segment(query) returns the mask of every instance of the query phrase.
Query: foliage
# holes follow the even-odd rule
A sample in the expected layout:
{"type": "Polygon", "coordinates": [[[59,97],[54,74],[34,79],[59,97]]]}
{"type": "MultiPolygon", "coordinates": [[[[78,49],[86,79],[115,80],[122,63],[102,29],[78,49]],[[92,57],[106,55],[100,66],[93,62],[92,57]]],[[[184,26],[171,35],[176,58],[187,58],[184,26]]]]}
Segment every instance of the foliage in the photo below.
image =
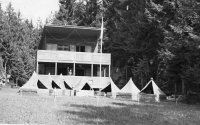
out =
{"type": "Polygon", "coordinates": [[[168,91],[175,91],[171,89],[176,83],[179,89],[185,86],[189,90],[196,91],[200,91],[199,87],[200,79],[200,65],[199,60],[200,52],[200,40],[199,36],[200,22],[199,16],[200,12],[200,5],[198,0],[123,0],[103,0],[103,5],[96,0],[90,0],[85,2],[81,1],[76,2],[72,0],[60,0],[60,10],[56,19],[65,22],[64,24],[71,24],[85,26],[96,26],[100,27],[102,14],[103,12],[104,22],[106,30],[104,34],[104,47],[102,51],[112,53],[112,66],[116,61],[120,61],[122,67],[132,67],[130,68],[125,68],[131,74],[123,74],[133,78],[136,83],[141,83],[141,86],[149,81],[150,77],[152,77],[158,82],[159,86],[165,86],[168,91]]]}
{"type": "MultiPolygon", "coordinates": [[[[200,59],[199,61],[200,51],[199,47],[200,45],[200,38],[197,29],[199,29],[199,23],[200,17],[199,19],[200,6],[196,0],[174,0],[170,1],[166,0],[162,6],[160,4],[160,11],[154,12],[150,10],[152,14],[156,19],[160,21],[164,31],[164,37],[165,35],[164,41],[161,45],[162,49],[159,53],[159,57],[162,61],[164,66],[163,65],[163,70],[166,70],[162,77],[167,77],[168,85],[173,84],[182,84],[182,86],[186,86],[188,90],[195,91],[199,91],[199,87],[198,84],[200,83],[199,78],[199,69],[200,59]]],[[[158,5],[152,3],[151,6],[155,10],[156,6],[158,9],[158,5]]],[[[182,90],[183,93],[186,90],[182,90]]]]}
{"type": "Polygon", "coordinates": [[[6,67],[6,71],[8,75],[9,73],[13,79],[19,78],[17,79],[22,83],[23,83],[28,79],[35,69],[34,70],[35,64],[35,59],[37,46],[38,44],[40,31],[39,30],[34,28],[32,22],[31,22],[27,20],[23,21],[21,17],[21,13],[20,12],[18,13],[14,12],[14,10],[11,3],[10,3],[7,8],[5,12],[1,9],[1,18],[0,27],[1,25],[0,34],[1,37],[0,42],[0,48],[4,62],[4,67],[6,67]]]}
{"type": "MultiPolygon", "coordinates": [[[[198,0],[103,0],[103,4],[98,0],[81,0],[77,1],[73,0],[60,0],[60,10],[47,19],[46,23],[49,23],[63,25],[73,25],[84,26],[101,27],[101,17],[104,17],[105,30],[103,51],[108,52],[112,54],[112,66],[115,62],[120,61],[120,66],[127,70],[129,74],[123,74],[129,77],[133,77],[134,83],[140,83],[142,87],[152,76],[159,86],[164,87],[167,91],[174,92],[171,88],[177,85],[178,91],[184,91],[184,86],[187,90],[199,92],[200,90],[200,43],[200,5],[198,0]]],[[[18,78],[23,81],[28,78],[34,69],[34,60],[38,43],[40,36],[41,25],[37,28],[33,28],[31,20],[22,21],[20,13],[14,13],[11,3],[5,12],[0,9],[0,48],[4,62],[4,67],[7,66],[7,71],[14,78],[18,78]]]]}

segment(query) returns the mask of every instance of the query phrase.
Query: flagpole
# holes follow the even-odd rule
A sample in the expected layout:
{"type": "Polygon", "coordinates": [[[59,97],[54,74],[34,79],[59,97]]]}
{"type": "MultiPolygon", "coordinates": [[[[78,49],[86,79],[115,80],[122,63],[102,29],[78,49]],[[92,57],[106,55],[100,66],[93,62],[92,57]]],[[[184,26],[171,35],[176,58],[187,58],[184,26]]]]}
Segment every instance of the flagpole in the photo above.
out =
{"type": "Polygon", "coordinates": [[[102,43],[103,39],[102,41],[103,37],[103,17],[102,15],[102,20],[101,31],[100,44],[101,47],[100,52],[100,89],[101,87],[101,83],[102,71],[101,73],[102,67],[102,43]]]}
{"type": "MultiPolygon", "coordinates": [[[[99,98],[101,91],[102,87],[101,89],[101,82],[102,72],[101,71],[102,67],[102,63],[101,65],[102,61],[102,48],[103,34],[103,11],[102,13],[102,17],[101,28],[100,41],[100,48],[101,46],[100,51],[100,70],[99,68],[100,72],[99,70],[100,76],[99,74],[100,78],[99,89],[99,93],[97,101],[97,105],[99,102],[99,98]]],[[[102,6],[101,6],[103,9],[103,0],[102,1],[102,6]]]]}

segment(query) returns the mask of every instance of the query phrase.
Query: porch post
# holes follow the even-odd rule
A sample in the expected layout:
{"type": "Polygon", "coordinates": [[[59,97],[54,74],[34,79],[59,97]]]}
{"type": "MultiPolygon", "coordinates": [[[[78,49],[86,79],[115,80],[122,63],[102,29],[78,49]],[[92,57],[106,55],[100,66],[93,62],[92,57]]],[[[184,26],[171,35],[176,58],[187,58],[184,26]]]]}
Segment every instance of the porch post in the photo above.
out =
{"type": "Polygon", "coordinates": [[[57,75],[57,62],[55,62],[55,75],[57,75]]]}
{"type": "Polygon", "coordinates": [[[91,64],[91,77],[93,77],[93,64],[91,64]]]}
{"type": "Polygon", "coordinates": [[[73,76],[75,76],[75,70],[76,66],[75,68],[75,62],[73,65],[73,76]]]}
{"type": "Polygon", "coordinates": [[[38,67],[39,69],[38,62],[37,60],[36,67],[36,71],[37,75],[39,73],[38,70],[39,70],[38,67]]]}
{"type": "Polygon", "coordinates": [[[110,71],[111,69],[109,64],[109,66],[109,78],[110,76],[110,71]]]}

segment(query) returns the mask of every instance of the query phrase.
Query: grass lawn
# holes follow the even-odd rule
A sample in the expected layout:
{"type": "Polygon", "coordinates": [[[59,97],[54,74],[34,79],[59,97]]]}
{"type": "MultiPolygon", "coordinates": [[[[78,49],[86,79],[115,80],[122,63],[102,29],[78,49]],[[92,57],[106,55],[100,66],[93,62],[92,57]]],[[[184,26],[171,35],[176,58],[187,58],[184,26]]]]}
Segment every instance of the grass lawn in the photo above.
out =
{"type": "Polygon", "coordinates": [[[180,104],[176,107],[174,102],[148,103],[140,103],[138,106],[138,103],[130,100],[124,99],[112,99],[104,97],[99,98],[99,104],[97,98],[93,97],[57,97],[55,101],[54,98],[49,96],[27,95],[19,95],[16,89],[3,88],[0,92],[0,124],[38,124],[64,124],[68,125],[73,124],[73,125],[82,124],[82,125],[89,124],[94,124],[123,125],[155,125],[200,125],[200,105],[192,105],[180,104]]]}

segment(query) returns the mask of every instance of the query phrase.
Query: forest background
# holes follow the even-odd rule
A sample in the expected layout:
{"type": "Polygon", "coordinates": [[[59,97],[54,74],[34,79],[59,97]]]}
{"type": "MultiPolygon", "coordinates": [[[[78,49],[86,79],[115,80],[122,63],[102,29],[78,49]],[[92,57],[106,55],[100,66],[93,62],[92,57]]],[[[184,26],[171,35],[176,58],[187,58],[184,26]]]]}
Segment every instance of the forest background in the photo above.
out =
{"type": "MultiPolygon", "coordinates": [[[[153,77],[159,87],[167,93],[173,93],[176,91],[184,94],[189,91],[198,92],[200,91],[200,0],[103,0],[103,6],[101,0],[59,0],[60,10],[47,18],[45,24],[68,25],[72,25],[96,27],[100,27],[102,16],[103,16],[105,29],[103,43],[103,52],[107,52],[112,54],[112,77],[119,88],[124,86],[129,78],[132,78],[134,82],[140,89],[153,77]]],[[[34,27],[32,21],[28,20],[22,20],[20,12],[15,13],[11,2],[4,12],[0,7],[0,48],[2,60],[1,71],[11,75],[11,79],[17,80],[19,85],[24,84],[35,70],[35,63],[36,53],[44,25],[39,19],[38,22],[37,27],[34,27]]]]}

